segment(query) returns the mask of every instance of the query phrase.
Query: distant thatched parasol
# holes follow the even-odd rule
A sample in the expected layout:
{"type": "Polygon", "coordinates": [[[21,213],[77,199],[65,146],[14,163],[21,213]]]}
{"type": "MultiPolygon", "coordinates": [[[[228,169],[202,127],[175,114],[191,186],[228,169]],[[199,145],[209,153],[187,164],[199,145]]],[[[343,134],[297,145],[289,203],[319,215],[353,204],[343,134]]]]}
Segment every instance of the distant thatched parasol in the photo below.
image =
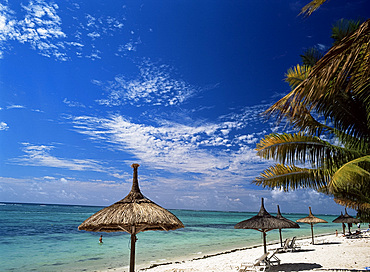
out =
{"type": "Polygon", "coordinates": [[[299,219],[295,222],[306,223],[311,225],[312,245],[313,243],[314,245],[314,238],[313,225],[319,223],[329,223],[326,220],[316,217],[312,214],[311,207],[309,207],[309,215],[307,217],[299,219]]]}
{"type": "MultiPolygon", "coordinates": [[[[283,220],[285,220],[289,222],[291,222],[291,226],[289,227],[285,227],[288,228],[300,228],[300,226],[296,223],[282,216],[281,212],[280,214],[280,209],[278,204],[277,207],[278,210],[276,218],[283,220]]],[[[283,228],[279,228],[279,232],[280,238],[281,247],[283,246],[282,239],[282,234],[281,229],[283,228]]]]}
{"type": "Polygon", "coordinates": [[[138,178],[137,169],[140,164],[131,164],[134,170],[133,177],[133,184],[130,193],[123,199],[97,212],[84,221],[77,229],[82,230],[98,232],[102,231],[107,232],[113,232],[124,231],[131,234],[130,272],[134,272],[135,258],[135,252],[136,234],[140,232],[151,230],[163,230],[167,231],[185,227],[184,226],[181,221],[174,215],[172,213],[156,204],[147,198],[141,193],[138,183],[138,178]]]}
{"type": "Polygon", "coordinates": [[[350,224],[355,223],[359,223],[360,221],[360,220],[353,217],[348,214],[346,208],[345,209],[345,213],[343,216],[342,211],[340,216],[332,221],[332,222],[337,223],[342,223],[343,230],[343,234],[345,234],[345,223],[348,223],[349,232],[350,234],[350,224]]]}
{"type": "Polygon", "coordinates": [[[332,222],[337,223],[342,223],[342,227],[343,235],[345,235],[345,224],[342,220],[343,218],[343,214],[341,211],[341,215],[332,221],[332,222]]]}
{"type": "Polygon", "coordinates": [[[236,229],[253,229],[262,232],[263,236],[264,249],[264,253],[267,253],[266,238],[266,232],[267,232],[273,229],[291,228],[295,228],[296,223],[291,221],[279,219],[269,214],[264,207],[264,200],[262,197],[261,203],[261,207],[259,213],[255,216],[249,219],[242,221],[238,223],[233,227],[236,229]]]}

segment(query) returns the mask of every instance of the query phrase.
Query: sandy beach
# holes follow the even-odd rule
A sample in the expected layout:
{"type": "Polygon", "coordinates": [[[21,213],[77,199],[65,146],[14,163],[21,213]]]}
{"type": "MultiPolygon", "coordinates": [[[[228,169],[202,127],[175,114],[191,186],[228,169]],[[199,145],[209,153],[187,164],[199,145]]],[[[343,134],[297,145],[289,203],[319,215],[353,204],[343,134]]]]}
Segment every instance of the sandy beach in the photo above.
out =
{"type": "MultiPolygon", "coordinates": [[[[370,235],[368,231],[362,238],[348,239],[339,235],[328,235],[315,238],[315,245],[310,244],[311,239],[301,239],[296,242],[302,248],[298,251],[281,253],[277,255],[281,262],[279,266],[272,267],[269,271],[362,271],[367,270],[366,267],[370,267],[370,235]]],[[[149,268],[142,268],[138,271],[157,272],[176,272],[199,271],[212,271],[216,272],[238,271],[238,268],[242,262],[251,262],[260,257],[263,253],[263,248],[259,246],[253,248],[238,250],[231,252],[221,253],[194,260],[182,261],[177,261],[172,263],[149,268]]],[[[268,249],[278,248],[278,244],[268,245],[268,249]]],[[[114,269],[114,271],[127,271],[127,267],[120,269],[114,269]]]]}

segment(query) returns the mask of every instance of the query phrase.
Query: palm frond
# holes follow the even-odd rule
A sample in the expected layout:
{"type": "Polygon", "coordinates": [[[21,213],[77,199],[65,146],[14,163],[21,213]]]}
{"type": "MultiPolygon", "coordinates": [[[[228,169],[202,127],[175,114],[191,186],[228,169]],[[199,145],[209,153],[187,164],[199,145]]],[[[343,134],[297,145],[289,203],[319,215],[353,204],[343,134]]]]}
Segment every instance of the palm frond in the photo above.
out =
{"type": "Polygon", "coordinates": [[[309,16],[321,6],[327,0],[312,0],[311,2],[304,6],[301,10],[300,14],[302,14],[306,16],[309,16]]]}
{"type": "Polygon", "coordinates": [[[258,177],[253,181],[254,184],[259,185],[265,188],[271,188],[269,189],[280,188],[285,191],[294,190],[301,188],[311,188],[316,190],[326,186],[330,178],[330,172],[319,169],[314,169],[302,168],[294,166],[288,166],[280,164],[277,164],[272,166],[267,169],[258,177]]]}
{"type": "Polygon", "coordinates": [[[315,65],[323,56],[323,53],[316,48],[310,48],[306,50],[305,50],[303,54],[301,56],[300,54],[303,64],[303,65],[311,67],[315,65]]]}
{"type": "Polygon", "coordinates": [[[370,222],[370,207],[368,208],[361,208],[357,210],[357,216],[355,216],[363,222],[370,222]]]}
{"type": "Polygon", "coordinates": [[[359,188],[352,188],[348,190],[342,190],[335,193],[334,197],[334,201],[339,204],[356,210],[365,210],[370,209],[370,198],[369,194],[365,195],[363,193],[365,190],[369,191],[370,189],[369,187],[365,188],[357,187],[359,188]]]}
{"type": "Polygon", "coordinates": [[[331,120],[335,128],[340,131],[359,140],[359,138],[363,138],[363,140],[370,139],[370,124],[367,118],[368,113],[364,101],[359,98],[358,95],[344,92],[339,90],[336,94],[330,95],[329,94],[331,101],[320,102],[318,106],[320,111],[327,120],[331,120]]]}
{"type": "Polygon", "coordinates": [[[283,164],[292,164],[309,162],[314,167],[322,166],[324,165],[329,168],[336,170],[337,167],[359,156],[358,150],[348,150],[344,148],[333,145],[313,135],[304,135],[303,133],[289,134],[286,133],[282,134],[278,134],[274,133],[266,136],[256,145],[257,155],[266,159],[273,159],[283,164]]]}
{"type": "MultiPolygon", "coordinates": [[[[370,107],[370,20],[367,20],[350,36],[342,40],[339,44],[332,47],[329,51],[312,69],[306,80],[296,87],[292,96],[292,100],[296,100],[296,104],[300,102],[307,106],[309,110],[324,111],[325,116],[330,116],[341,109],[345,109],[344,105],[340,104],[335,107],[328,108],[328,105],[333,105],[339,100],[348,100],[348,98],[354,98],[354,103],[360,101],[364,102],[362,110],[364,117],[356,122],[363,125],[350,128],[346,128],[346,123],[342,123],[343,114],[336,117],[336,123],[344,125],[340,129],[352,129],[350,133],[357,137],[369,137],[370,107]],[[364,121],[366,130],[367,131],[363,131],[364,121]]],[[[358,118],[359,114],[354,117],[358,118]]]]}
{"type": "Polygon", "coordinates": [[[362,21],[358,20],[352,20],[340,19],[333,25],[331,38],[333,38],[334,42],[334,44],[338,44],[341,40],[351,34],[356,30],[358,29],[362,21]]]}
{"type": "Polygon", "coordinates": [[[342,131],[335,129],[333,131],[338,140],[343,144],[346,149],[356,150],[360,151],[359,156],[370,153],[370,143],[365,139],[360,139],[346,133],[342,131]]]}
{"type": "Polygon", "coordinates": [[[335,128],[342,130],[355,137],[364,139],[370,142],[370,20],[367,20],[351,35],[343,39],[339,44],[332,47],[327,54],[316,63],[312,68],[307,78],[285,97],[276,103],[265,112],[268,114],[273,112],[282,118],[289,114],[292,120],[299,119],[302,109],[320,114],[326,118],[334,121],[335,128]]]}
{"type": "Polygon", "coordinates": [[[305,80],[308,76],[311,69],[311,67],[306,65],[301,65],[297,64],[297,65],[293,67],[288,69],[288,70],[285,74],[285,81],[288,82],[292,89],[293,89],[296,87],[305,80]]]}
{"type": "MultiPolygon", "coordinates": [[[[334,196],[336,202],[359,211],[365,211],[363,216],[370,215],[370,20],[366,20],[358,29],[335,45],[311,69],[299,65],[287,71],[287,80],[294,89],[263,113],[268,117],[275,115],[279,121],[286,118],[293,126],[301,131],[295,134],[269,134],[257,144],[257,154],[262,158],[275,160],[280,163],[270,167],[252,182],[263,187],[274,188],[279,187],[286,191],[290,189],[309,188],[334,196]],[[340,143],[332,144],[319,138],[322,134],[340,143]],[[311,164],[311,169],[294,166],[296,163],[311,164]]],[[[325,1],[316,0],[310,3],[312,9],[306,8],[309,12],[325,1]]]]}
{"type": "Polygon", "coordinates": [[[360,209],[370,209],[370,154],[356,159],[349,162],[345,164],[340,168],[336,172],[332,177],[328,185],[328,191],[334,195],[336,202],[340,204],[357,210],[360,209]]]}
{"type": "Polygon", "coordinates": [[[370,186],[370,154],[353,160],[346,163],[336,171],[331,180],[329,186],[329,190],[333,192],[339,189],[356,184],[363,183],[368,183],[370,186]]]}
{"type": "Polygon", "coordinates": [[[293,91],[278,101],[264,112],[262,114],[267,118],[276,117],[278,124],[281,120],[285,119],[295,128],[301,131],[304,131],[310,134],[316,135],[320,135],[324,131],[331,134],[335,133],[334,129],[326,125],[321,123],[314,118],[311,114],[309,110],[301,103],[296,104],[294,98],[294,93],[293,91]]]}

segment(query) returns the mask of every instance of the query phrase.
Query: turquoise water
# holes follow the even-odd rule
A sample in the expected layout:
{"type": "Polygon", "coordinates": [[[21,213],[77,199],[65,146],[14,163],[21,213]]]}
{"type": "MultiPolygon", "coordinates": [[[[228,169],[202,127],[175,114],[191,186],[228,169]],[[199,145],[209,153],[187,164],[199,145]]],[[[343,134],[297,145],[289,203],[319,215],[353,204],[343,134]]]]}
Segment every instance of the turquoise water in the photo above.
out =
{"type": "MultiPolygon", "coordinates": [[[[78,231],[77,227],[88,217],[103,207],[98,207],[30,204],[16,204],[2,203],[0,207],[0,250],[1,254],[0,271],[91,271],[128,266],[130,250],[129,237],[128,233],[97,233],[78,231]],[[97,239],[103,234],[103,244],[99,244],[97,239]]],[[[150,264],[167,262],[185,257],[189,259],[202,257],[203,255],[261,244],[261,234],[254,230],[234,230],[234,224],[256,215],[256,213],[177,210],[171,210],[184,224],[186,228],[168,232],[158,231],[150,231],[137,234],[136,261],[137,266],[150,266],[150,264]]],[[[329,223],[315,225],[315,234],[334,233],[336,229],[341,229],[339,224],[330,223],[337,216],[315,215],[328,221],[329,223]]],[[[310,226],[302,223],[300,229],[283,230],[283,237],[299,236],[298,237],[310,236],[310,226]]],[[[267,236],[268,243],[278,240],[279,234],[277,230],[271,230],[267,236]]],[[[282,214],[293,221],[308,215],[304,214],[282,214]]]]}

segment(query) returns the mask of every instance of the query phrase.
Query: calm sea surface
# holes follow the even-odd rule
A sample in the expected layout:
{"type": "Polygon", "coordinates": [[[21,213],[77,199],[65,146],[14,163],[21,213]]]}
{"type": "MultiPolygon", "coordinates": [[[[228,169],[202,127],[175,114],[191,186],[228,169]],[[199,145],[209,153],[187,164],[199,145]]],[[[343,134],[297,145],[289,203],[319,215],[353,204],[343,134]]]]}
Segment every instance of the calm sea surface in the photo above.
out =
{"type": "MultiPolygon", "coordinates": [[[[96,233],[81,231],[76,228],[88,217],[103,207],[51,205],[0,203],[0,271],[91,271],[128,266],[130,252],[129,233],[96,233]],[[98,244],[98,238],[103,234],[103,244],[98,244]]],[[[178,210],[171,210],[184,224],[186,228],[168,232],[160,231],[150,231],[137,234],[138,240],[136,250],[136,264],[140,266],[149,266],[156,263],[163,263],[178,259],[189,259],[202,257],[203,255],[261,244],[261,234],[254,230],[234,230],[234,224],[256,215],[256,213],[178,210]]],[[[340,225],[330,222],[337,216],[318,215],[330,223],[315,225],[315,234],[334,233],[336,229],[340,229],[340,225]]],[[[300,229],[283,230],[283,237],[299,236],[298,237],[310,236],[310,226],[302,223],[300,229]]],[[[268,243],[278,240],[278,230],[271,230],[267,236],[268,243]]],[[[294,220],[307,216],[307,214],[282,214],[289,219],[294,220]]]]}

